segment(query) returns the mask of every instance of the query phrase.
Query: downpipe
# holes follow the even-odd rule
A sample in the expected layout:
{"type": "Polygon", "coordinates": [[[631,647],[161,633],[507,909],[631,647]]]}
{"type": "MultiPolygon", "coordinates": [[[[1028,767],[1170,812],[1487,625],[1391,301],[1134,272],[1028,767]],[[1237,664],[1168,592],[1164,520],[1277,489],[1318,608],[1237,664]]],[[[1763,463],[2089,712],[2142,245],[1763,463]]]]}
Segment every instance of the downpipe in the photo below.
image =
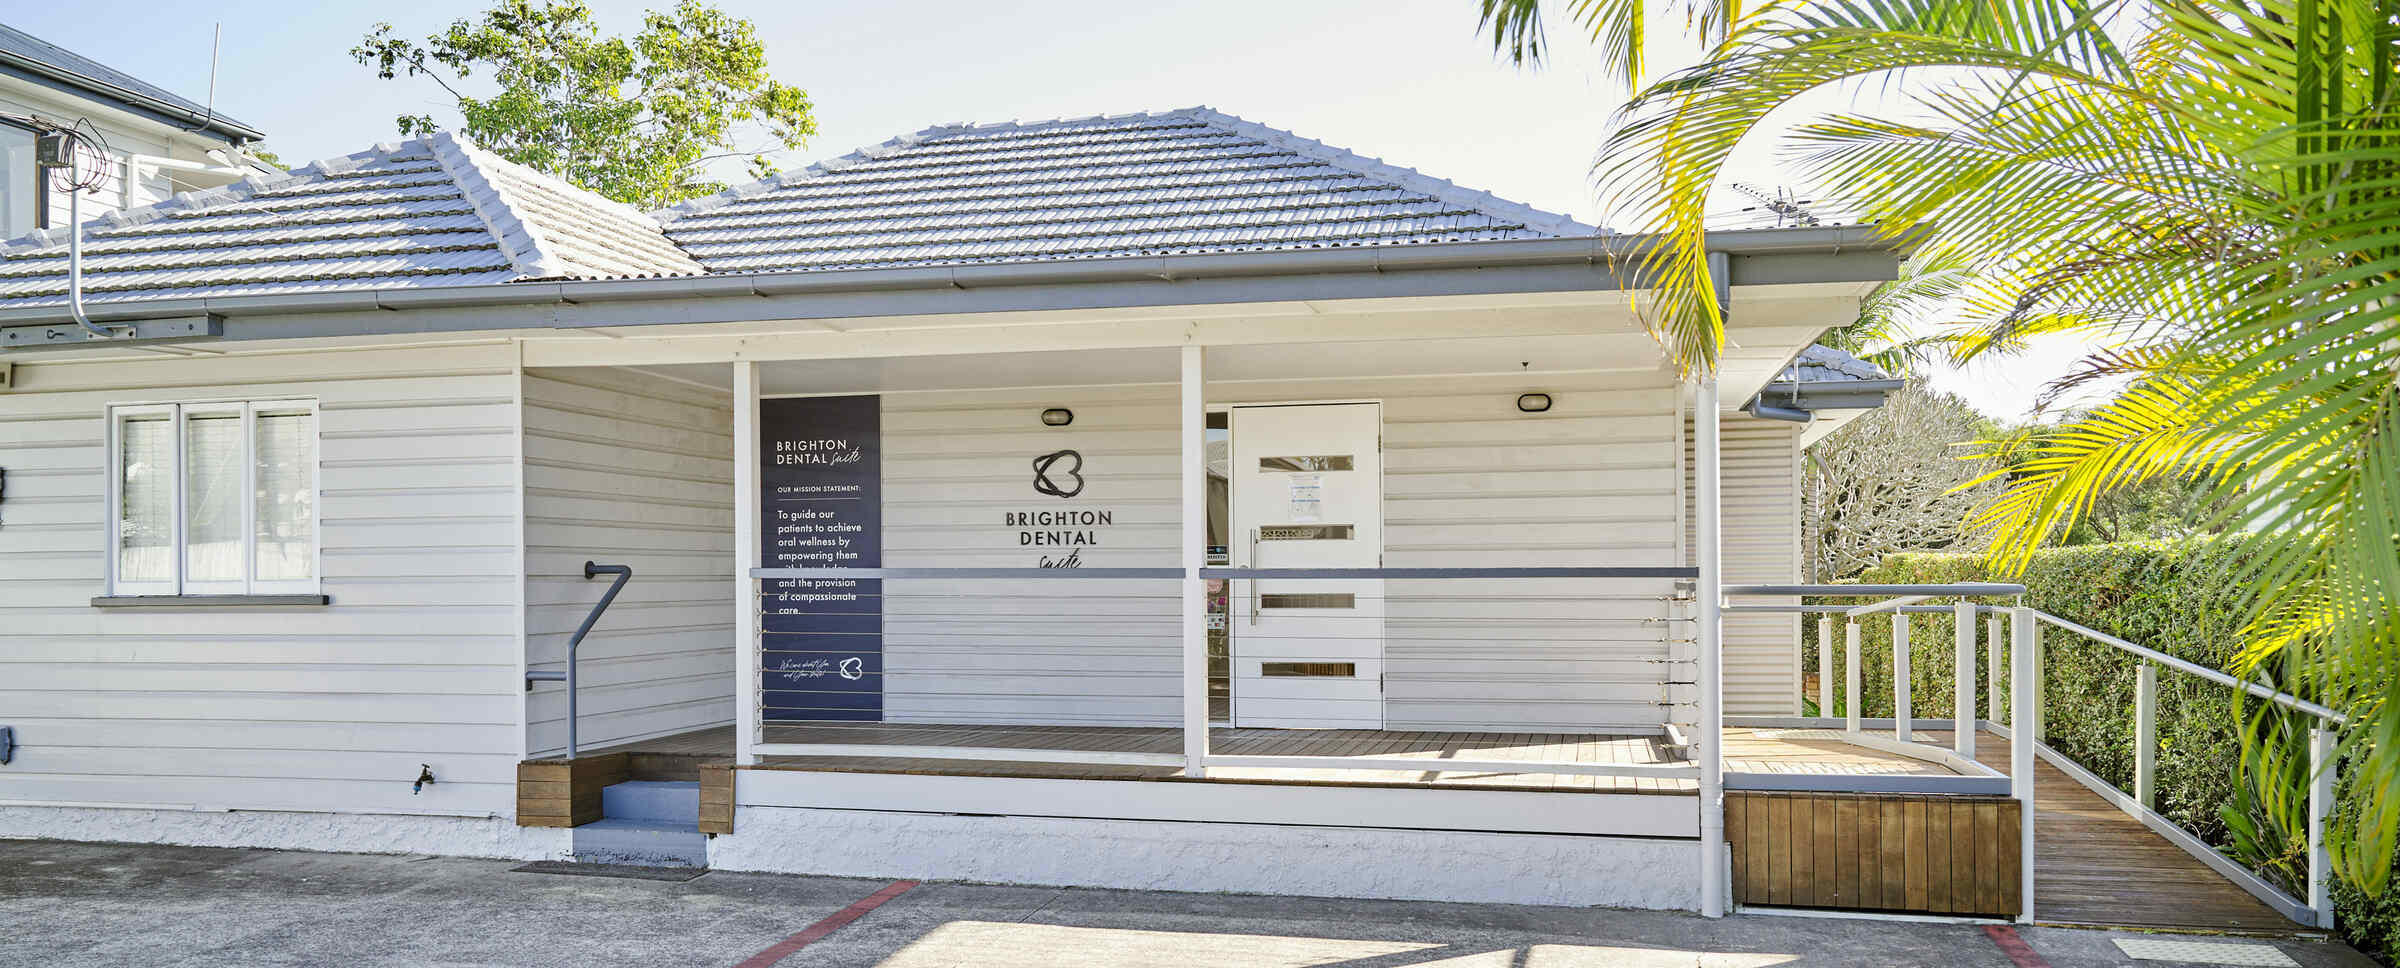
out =
{"type": "Polygon", "coordinates": [[[1700,906],[1703,917],[1718,918],[1726,914],[1729,876],[1724,817],[1721,625],[1724,589],[1722,569],[1720,416],[1717,382],[1712,374],[1697,381],[1694,394],[1697,562],[1699,570],[1697,593],[1697,644],[1699,791],[1701,849],[1700,906]]]}
{"type": "Polygon", "coordinates": [[[82,254],[83,221],[80,215],[80,200],[83,193],[78,169],[71,163],[68,169],[72,185],[69,194],[70,243],[69,248],[69,305],[71,316],[78,325],[97,339],[115,339],[114,335],[95,324],[88,316],[83,303],[82,254]]]}

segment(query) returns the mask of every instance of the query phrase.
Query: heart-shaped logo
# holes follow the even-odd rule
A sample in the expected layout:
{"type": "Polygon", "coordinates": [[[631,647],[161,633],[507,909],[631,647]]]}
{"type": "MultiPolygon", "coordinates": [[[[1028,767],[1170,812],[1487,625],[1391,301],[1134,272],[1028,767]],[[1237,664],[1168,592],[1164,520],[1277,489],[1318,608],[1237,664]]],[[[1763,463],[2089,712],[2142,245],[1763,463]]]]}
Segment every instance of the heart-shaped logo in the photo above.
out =
{"type": "Polygon", "coordinates": [[[1072,498],[1082,491],[1086,482],[1080,473],[1084,462],[1078,451],[1067,449],[1047,454],[1033,459],[1032,464],[1035,473],[1034,488],[1037,492],[1062,498],[1072,498]],[[1071,486],[1063,487],[1050,476],[1054,471],[1072,480],[1071,486]],[[1070,462],[1065,467],[1058,466],[1062,459],[1070,462]]]}

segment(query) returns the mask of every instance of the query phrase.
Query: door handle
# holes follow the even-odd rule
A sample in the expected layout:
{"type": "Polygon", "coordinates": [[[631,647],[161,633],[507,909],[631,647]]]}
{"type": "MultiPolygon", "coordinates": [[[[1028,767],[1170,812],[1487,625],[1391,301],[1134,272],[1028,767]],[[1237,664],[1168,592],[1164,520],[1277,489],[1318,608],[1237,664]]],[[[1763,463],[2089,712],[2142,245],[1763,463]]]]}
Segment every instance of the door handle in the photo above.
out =
{"type": "MultiPolygon", "coordinates": [[[[1249,625],[1254,627],[1258,624],[1260,613],[1261,590],[1257,579],[1253,578],[1250,582],[1250,587],[1252,605],[1249,625]]],[[[1261,529],[1254,526],[1252,534],[1250,564],[1252,568],[1260,568],[1260,553],[1261,529]]]]}

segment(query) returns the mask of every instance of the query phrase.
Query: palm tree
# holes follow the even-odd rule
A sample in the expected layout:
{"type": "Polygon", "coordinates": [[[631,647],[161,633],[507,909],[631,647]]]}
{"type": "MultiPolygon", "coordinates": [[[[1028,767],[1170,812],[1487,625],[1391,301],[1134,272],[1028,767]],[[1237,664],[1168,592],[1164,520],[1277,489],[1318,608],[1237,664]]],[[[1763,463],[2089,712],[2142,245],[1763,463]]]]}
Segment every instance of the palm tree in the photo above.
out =
{"type": "MultiPolygon", "coordinates": [[[[1989,322],[1969,335],[1970,349],[2076,328],[2111,346],[2065,379],[2123,381],[2125,389],[2048,439],[1978,522],[1994,531],[1996,563],[2020,568],[2036,546],[2068,529],[2103,496],[2167,476],[2214,481],[2225,513],[2268,536],[2254,567],[2242,671],[2282,661],[2297,688],[2349,715],[2342,751],[2359,820],[2332,837],[2340,873],[2372,894],[2382,891],[2400,832],[2400,449],[2400,57],[2399,0],[1770,0],[1738,17],[1704,60],[1639,90],[1622,111],[1595,174],[1618,224],[1664,235],[1662,285],[1644,311],[1661,339],[1689,370],[1713,368],[1723,330],[1704,250],[1703,201],[1736,144],[1779,106],[1826,86],[1879,82],[1904,99],[1891,111],[1825,115],[1782,134],[1785,149],[1819,190],[1890,232],[1920,239],[1916,256],[1972,268],[1978,281],[1966,297],[1989,322]]],[[[1519,37],[1539,15],[1529,4],[1484,5],[1496,38],[1519,37]]],[[[1641,29],[1592,20],[1606,5],[1578,4],[1581,22],[1605,39],[1641,29]]]]}
{"type": "MultiPolygon", "coordinates": [[[[1603,67],[1632,89],[1639,86],[1648,69],[1644,49],[1648,37],[1649,11],[1645,0],[1565,0],[1565,13],[1579,27],[1590,33],[1600,50],[1603,67]]],[[[1481,0],[1481,30],[1490,33],[1495,50],[1506,54],[1516,65],[1531,67],[1543,63],[1548,46],[1540,0],[1481,0]]],[[[1741,17],[1742,0],[1679,0],[1686,20],[1700,40],[1711,48],[1723,42],[1731,25],[1741,17]]]]}

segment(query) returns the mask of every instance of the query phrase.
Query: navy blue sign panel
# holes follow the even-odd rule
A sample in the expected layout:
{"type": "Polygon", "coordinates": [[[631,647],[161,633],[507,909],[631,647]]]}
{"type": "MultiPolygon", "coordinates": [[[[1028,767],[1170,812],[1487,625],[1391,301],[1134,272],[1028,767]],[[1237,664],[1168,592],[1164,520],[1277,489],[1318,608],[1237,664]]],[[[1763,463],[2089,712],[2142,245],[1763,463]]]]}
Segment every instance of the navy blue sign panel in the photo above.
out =
{"type": "MultiPolygon", "coordinates": [[[[765,567],[881,567],[880,397],[862,396],[761,400],[759,418],[763,554],[765,567]]],[[[875,579],[782,579],[763,582],[761,700],[763,721],[831,720],[880,721],[883,717],[883,582],[875,579]]]]}

